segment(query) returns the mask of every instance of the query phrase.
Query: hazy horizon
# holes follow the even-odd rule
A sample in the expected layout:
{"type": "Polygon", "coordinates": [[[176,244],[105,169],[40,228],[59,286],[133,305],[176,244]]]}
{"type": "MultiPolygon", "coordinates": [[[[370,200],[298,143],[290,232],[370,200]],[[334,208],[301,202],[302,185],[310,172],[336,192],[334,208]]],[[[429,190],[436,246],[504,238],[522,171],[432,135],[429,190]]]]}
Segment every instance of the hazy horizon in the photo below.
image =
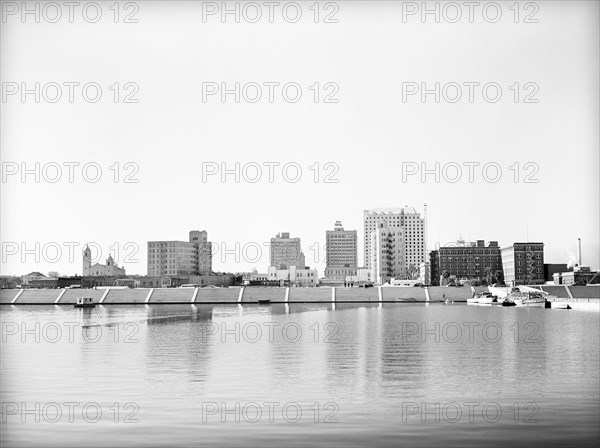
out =
{"type": "Polygon", "coordinates": [[[3,254],[2,275],[57,271],[65,275],[81,274],[81,253],[86,242],[95,241],[102,248],[101,264],[113,246],[116,262],[130,274],[147,274],[147,240],[187,240],[190,229],[207,230],[209,240],[228,249],[262,246],[262,258],[254,262],[217,253],[213,258],[213,271],[245,272],[254,268],[265,273],[270,259],[265,242],[280,231],[301,238],[307,264],[323,274],[325,234],[340,219],[346,229],[358,230],[358,261],[364,263],[362,210],[378,207],[428,206],[428,250],[458,240],[498,240],[502,248],[520,240],[545,243],[545,263],[566,263],[577,258],[577,237],[582,239],[583,265],[600,266],[599,145],[599,43],[597,2],[537,2],[536,23],[514,22],[509,4],[503,4],[503,19],[493,24],[476,15],[473,23],[423,22],[411,16],[404,22],[401,2],[338,2],[337,23],[314,22],[307,3],[297,24],[278,19],[252,23],[203,17],[201,2],[151,2],[136,2],[138,23],[114,23],[107,3],[98,24],[81,20],[37,23],[8,16],[0,31],[2,95],[0,144],[2,164],[0,240],[20,247],[16,255],[3,254]],[[439,103],[431,96],[409,95],[414,86],[430,88],[438,81],[445,89],[439,103]],[[241,100],[209,94],[214,86],[232,88],[238,81],[244,88],[241,100]],[[13,86],[31,88],[38,81],[46,90],[38,104],[32,95],[8,94],[13,86]],[[102,98],[95,103],[84,100],[79,86],[93,82],[102,87],[102,98]],[[72,104],[65,86],[60,100],[52,103],[53,83],[78,82],[72,104]],[[440,178],[401,175],[404,170],[440,165],[440,178]],[[295,82],[303,89],[299,102],[287,102],[279,87],[295,82]],[[489,83],[501,86],[503,96],[496,102],[484,100],[480,87],[489,83]],[[30,169],[40,162],[39,183],[32,173],[21,179],[21,164],[30,169]],[[21,245],[33,250],[39,242],[41,263],[20,251],[21,245]],[[239,183],[232,173],[220,179],[222,163],[231,170],[240,163],[239,183]],[[269,82],[279,83],[272,103],[267,99],[269,82]],[[471,103],[464,83],[479,83],[471,103]],[[462,87],[462,99],[452,103],[454,83],[462,87]],[[77,242],[74,261],[69,259],[67,245],[77,242]],[[261,100],[252,103],[257,85],[263,89],[261,100]],[[52,262],[56,245],[63,249],[56,262],[52,262]],[[462,168],[462,177],[454,183],[456,166],[462,168]],[[54,183],[56,166],[61,167],[61,178],[54,183]],[[469,182],[468,167],[473,166],[473,182],[469,182]],[[68,165],[73,167],[73,182],[69,181],[68,165]],[[494,183],[497,166],[503,171],[494,183]]]}

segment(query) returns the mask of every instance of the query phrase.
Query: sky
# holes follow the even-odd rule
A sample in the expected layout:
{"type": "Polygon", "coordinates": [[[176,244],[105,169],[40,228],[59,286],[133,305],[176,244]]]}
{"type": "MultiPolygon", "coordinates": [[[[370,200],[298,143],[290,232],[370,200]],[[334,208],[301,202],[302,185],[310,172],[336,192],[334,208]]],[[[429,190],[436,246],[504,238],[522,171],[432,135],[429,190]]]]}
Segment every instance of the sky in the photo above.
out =
{"type": "Polygon", "coordinates": [[[206,230],[215,248],[213,271],[266,271],[269,261],[268,240],[280,231],[301,238],[307,264],[323,274],[325,233],[340,219],[346,229],[358,229],[359,263],[363,263],[363,209],[428,205],[428,248],[458,240],[496,240],[504,247],[516,241],[543,241],[546,263],[566,263],[577,258],[577,237],[582,239],[583,264],[599,268],[599,2],[550,1],[520,2],[517,15],[512,2],[499,2],[501,16],[485,1],[471,13],[460,1],[454,10],[444,2],[426,2],[427,8],[440,10],[439,24],[433,14],[421,16],[421,2],[320,2],[317,15],[313,2],[278,2],[271,15],[265,3],[239,4],[239,24],[234,14],[221,17],[221,2],[121,1],[116,18],[113,2],[99,2],[100,12],[83,1],[71,12],[59,2],[60,11],[40,4],[39,24],[34,14],[22,15],[21,2],[2,2],[0,73],[2,84],[0,119],[2,275],[56,271],[64,275],[81,274],[81,250],[91,242],[94,259],[103,263],[110,253],[129,274],[147,274],[147,240],[187,240],[189,230],[206,230]]]}

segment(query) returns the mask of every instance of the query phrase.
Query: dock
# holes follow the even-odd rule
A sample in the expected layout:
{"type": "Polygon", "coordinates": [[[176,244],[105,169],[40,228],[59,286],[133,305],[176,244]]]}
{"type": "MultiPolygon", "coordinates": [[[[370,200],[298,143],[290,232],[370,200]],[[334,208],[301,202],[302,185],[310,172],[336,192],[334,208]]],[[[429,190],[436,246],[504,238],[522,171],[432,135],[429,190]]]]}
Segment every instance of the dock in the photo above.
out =
{"type": "MultiPolygon", "coordinates": [[[[60,289],[8,289],[0,290],[0,305],[74,305],[80,296],[91,297],[95,303],[105,305],[208,304],[257,304],[261,301],[268,301],[273,304],[312,303],[395,303],[400,305],[408,303],[442,303],[447,299],[456,303],[466,302],[473,294],[471,287],[374,287],[370,288],[356,287],[283,287],[237,286],[220,288],[136,288],[60,289]]],[[[567,287],[550,287],[549,293],[555,296],[556,307],[564,308],[565,303],[573,309],[586,309],[599,310],[600,296],[600,288],[583,286],[567,287]]]]}

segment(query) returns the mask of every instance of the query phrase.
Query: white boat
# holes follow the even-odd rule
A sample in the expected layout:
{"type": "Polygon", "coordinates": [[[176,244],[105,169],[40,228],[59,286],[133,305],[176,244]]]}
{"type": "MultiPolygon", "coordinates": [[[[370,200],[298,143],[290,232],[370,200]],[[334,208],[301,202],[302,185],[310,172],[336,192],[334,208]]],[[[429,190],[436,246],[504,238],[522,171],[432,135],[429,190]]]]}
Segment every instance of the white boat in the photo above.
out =
{"type": "Polygon", "coordinates": [[[517,307],[546,307],[547,302],[555,297],[540,289],[527,286],[518,286],[512,288],[509,293],[508,288],[492,287],[489,288],[494,294],[498,296],[498,301],[501,303],[506,301],[514,303],[517,307]]]}
{"type": "Polygon", "coordinates": [[[517,307],[538,307],[545,308],[546,304],[546,300],[542,298],[532,297],[533,298],[528,298],[514,299],[514,302],[517,307]]]}
{"type": "Polygon", "coordinates": [[[568,303],[564,302],[551,301],[551,308],[554,309],[572,309],[568,303]]]}
{"type": "Polygon", "coordinates": [[[512,300],[517,307],[540,307],[545,308],[549,294],[541,290],[525,286],[519,286],[521,287],[514,288],[508,296],[508,300],[512,300]]]}
{"type": "Polygon", "coordinates": [[[496,297],[494,297],[491,293],[485,292],[484,293],[478,294],[474,297],[469,299],[467,299],[467,304],[473,304],[490,305],[497,302],[496,297]]]}

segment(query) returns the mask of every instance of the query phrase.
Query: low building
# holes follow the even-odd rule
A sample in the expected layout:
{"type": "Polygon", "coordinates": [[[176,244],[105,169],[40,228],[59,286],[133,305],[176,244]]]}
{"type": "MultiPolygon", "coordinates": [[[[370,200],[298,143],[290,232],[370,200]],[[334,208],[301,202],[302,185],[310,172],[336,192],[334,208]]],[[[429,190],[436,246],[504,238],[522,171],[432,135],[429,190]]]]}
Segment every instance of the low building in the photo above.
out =
{"type": "Polygon", "coordinates": [[[421,282],[420,280],[408,279],[401,279],[392,278],[389,282],[389,286],[398,287],[413,287],[416,285],[420,284],[421,282]]]}
{"type": "Polygon", "coordinates": [[[253,271],[244,273],[242,275],[242,284],[245,286],[278,286],[279,284],[278,280],[273,281],[269,280],[269,273],[260,273],[254,268],[253,271]]]}
{"type": "Polygon", "coordinates": [[[512,245],[501,249],[502,262],[504,274],[505,283],[510,286],[542,284],[545,283],[544,272],[544,243],[538,242],[517,242],[512,245]]]}
{"type": "Polygon", "coordinates": [[[136,278],[137,281],[139,281],[139,287],[144,288],[167,288],[172,286],[172,282],[170,277],[141,276],[136,278]]]}
{"type": "Polygon", "coordinates": [[[82,277],[80,276],[74,276],[72,277],[60,277],[58,278],[57,287],[60,288],[67,288],[71,286],[81,286],[82,282],[82,277]]]}
{"type": "Polygon", "coordinates": [[[21,283],[23,287],[27,287],[29,284],[31,280],[44,279],[48,278],[43,274],[39,272],[33,272],[28,273],[22,277],[22,283],[21,283]]]}
{"type": "Polygon", "coordinates": [[[319,282],[318,271],[309,267],[305,267],[304,269],[299,269],[294,266],[290,266],[289,269],[278,269],[274,266],[270,266],[268,269],[268,281],[279,281],[280,286],[318,286],[319,282]]]}
{"type": "Polygon", "coordinates": [[[140,287],[141,283],[138,279],[134,278],[123,278],[121,279],[117,279],[116,282],[116,286],[123,286],[131,288],[135,288],[140,287]]]}
{"type": "Polygon", "coordinates": [[[44,278],[34,278],[29,280],[28,285],[29,288],[44,289],[50,289],[57,288],[58,278],[50,278],[46,277],[44,278]]]}
{"type": "Polygon", "coordinates": [[[599,271],[594,271],[589,268],[591,267],[581,266],[575,266],[572,271],[557,273],[553,273],[553,280],[555,285],[563,285],[567,286],[574,285],[600,284],[600,280],[599,271]]]}
{"type": "Polygon", "coordinates": [[[22,281],[23,280],[19,277],[2,275],[4,276],[0,276],[0,289],[14,289],[21,285],[22,281]]]}
{"type": "Polygon", "coordinates": [[[81,282],[81,288],[91,288],[113,286],[118,286],[117,283],[118,277],[110,276],[83,276],[81,282]]]}
{"type": "Polygon", "coordinates": [[[361,267],[357,269],[357,275],[347,276],[345,280],[345,286],[360,286],[368,283],[372,283],[371,274],[371,269],[369,268],[361,267]]]}
{"type": "Polygon", "coordinates": [[[188,283],[199,285],[200,287],[205,286],[213,285],[214,286],[231,286],[235,285],[236,277],[234,274],[215,274],[211,275],[191,276],[190,275],[188,283]]]}
{"type": "Polygon", "coordinates": [[[571,270],[567,264],[550,264],[544,263],[544,278],[546,282],[554,280],[554,274],[566,272],[571,270]]]}

